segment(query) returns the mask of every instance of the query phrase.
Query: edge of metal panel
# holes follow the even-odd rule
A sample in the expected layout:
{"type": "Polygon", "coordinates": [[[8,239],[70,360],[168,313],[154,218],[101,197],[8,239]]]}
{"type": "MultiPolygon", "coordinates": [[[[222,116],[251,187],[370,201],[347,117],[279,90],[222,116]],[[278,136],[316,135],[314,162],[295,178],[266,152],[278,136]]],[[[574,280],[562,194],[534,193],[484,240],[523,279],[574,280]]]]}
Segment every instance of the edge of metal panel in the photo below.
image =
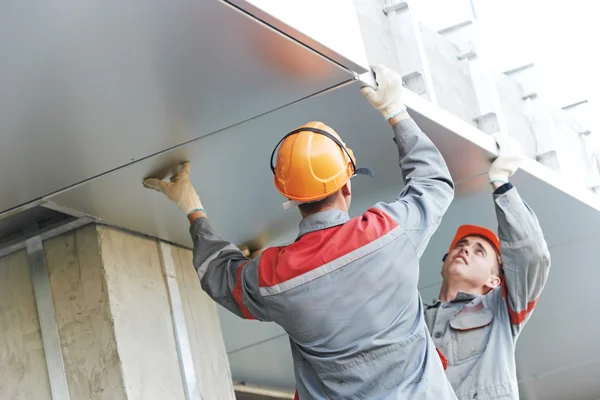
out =
{"type": "Polygon", "coordinates": [[[175,268],[171,253],[170,245],[158,240],[159,252],[167,286],[171,307],[171,313],[175,337],[178,356],[186,398],[188,400],[196,400],[201,398],[197,381],[191,350],[182,302],[176,275],[175,268]]]}
{"type": "MultiPolygon", "coordinates": [[[[427,119],[476,145],[486,152],[490,159],[498,155],[498,150],[494,138],[490,135],[486,134],[475,127],[467,123],[458,117],[423,98],[417,94],[408,90],[403,90],[403,100],[409,110],[427,119]]],[[[519,169],[543,181],[594,209],[600,211],[600,198],[589,190],[565,179],[552,170],[544,166],[535,160],[526,157],[523,161],[519,169]]]]}
{"type": "Polygon", "coordinates": [[[261,386],[253,385],[242,383],[234,383],[233,387],[235,392],[237,393],[253,395],[264,397],[266,399],[287,399],[291,400],[294,399],[294,391],[289,391],[261,386]]]}
{"type": "Polygon", "coordinates": [[[316,40],[274,17],[265,11],[248,2],[243,2],[239,0],[221,0],[226,4],[249,16],[267,26],[305,47],[327,59],[344,69],[355,74],[362,73],[369,71],[366,67],[359,64],[338,53],[316,40]]]}
{"type": "Polygon", "coordinates": [[[40,236],[35,236],[26,240],[29,266],[41,333],[52,396],[52,400],[69,400],[69,394],[59,334],[58,330],[48,274],[44,256],[42,240],[40,236]]]}

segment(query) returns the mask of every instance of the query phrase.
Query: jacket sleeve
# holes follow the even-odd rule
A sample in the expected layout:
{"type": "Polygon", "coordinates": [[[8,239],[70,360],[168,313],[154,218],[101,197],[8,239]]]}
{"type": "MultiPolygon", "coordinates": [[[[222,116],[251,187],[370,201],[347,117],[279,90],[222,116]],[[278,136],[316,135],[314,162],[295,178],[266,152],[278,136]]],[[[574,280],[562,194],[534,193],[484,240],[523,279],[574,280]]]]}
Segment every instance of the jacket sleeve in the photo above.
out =
{"type": "Polygon", "coordinates": [[[236,246],[224,240],[213,231],[206,216],[195,220],[190,227],[190,232],[193,242],[193,264],[199,276],[202,288],[214,301],[240,317],[247,319],[257,319],[263,321],[269,320],[259,288],[258,279],[258,266],[260,257],[252,260],[246,258],[236,246]]]}
{"type": "Polygon", "coordinates": [[[539,223],[534,213],[526,203],[522,200],[513,184],[507,183],[496,190],[494,194],[495,207],[498,221],[498,230],[501,247],[501,253],[504,275],[502,286],[502,295],[507,307],[512,331],[515,338],[519,334],[531,314],[547,280],[550,266],[550,254],[539,223]]]}
{"type": "Polygon", "coordinates": [[[375,207],[381,209],[394,218],[407,234],[408,238],[416,250],[420,258],[431,237],[438,227],[444,214],[452,201],[454,196],[454,184],[442,155],[431,141],[411,118],[398,122],[394,127],[394,140],[398,149],[400,161],[400,167],[405,185],[395,202],[389,203],[379,202],[375,207]]]}

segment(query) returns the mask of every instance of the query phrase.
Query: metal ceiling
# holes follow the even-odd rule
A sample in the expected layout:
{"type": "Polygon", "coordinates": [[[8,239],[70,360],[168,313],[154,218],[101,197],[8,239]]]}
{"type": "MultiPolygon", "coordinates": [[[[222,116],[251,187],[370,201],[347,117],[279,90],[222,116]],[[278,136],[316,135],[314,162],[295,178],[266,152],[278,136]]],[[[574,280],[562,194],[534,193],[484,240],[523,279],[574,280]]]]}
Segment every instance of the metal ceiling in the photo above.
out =
{"type": "Polygon", "coordinates": [[[0,147],[0,185],[0,212],[7,210],[156,153],[257,116],[353,78],[353,73],[224,2],[214,0],[201,2],[152,0],[141,2],[116,0],[56,1],[37,4],[33,8],[26,2],[11,0],[3,4],[0,20],[0,124],[2,143],[0,147]]]}
{"type": "MultiPolygon", "coordinates": [[[[376,179],[355,179],[352,213],[357,214],[376,201],[394,199],[402,185],[390,128],[362,97],[355,84],[345,84],[354,74],[223,2],[124,2],[96,0],[84,3],[39,4],[33,9],[13,0],[0,16],[0,48],[6,56],[0,59],[0,124],[2,139],[0,166],[6,173],[1,175],[0,211],[43,197],[56,205],[95,216],[110,223],[190,247],[186,217],[162,196],[142,187],[142,180],[180,161],[192,160],[192,179],[217,230],[235,244],[261,238],[267,244],[293,240],[300,217],[295,210],[283,211],[267,164],[272,148],[286,132],[310,120],[321,120],[336,129],[358,157],[358,164],[375,169],[376,179]],[[337,84],[337,89],[298,101],[337,84]]],[[[600,397],[600,323],[595,306],[600,300],[595,284],[600,276],[594,254],[600,234],[600,201],[590,193],[555,176],[529,159],[512,180],[537,214],[548,239],[553,260],[548,286],[518,344],[518,365],[523,399],[584,399],[600,397]]],[[[420,284],[425,302],[438,294],[440,259],[458,225],[467,222],[496,226],[490,192],[484,176],[494,151],[493,140],[466,123],[408,92],[405,99],[414,118],[442,151],[457,184],[457,196],[422,259],[420,284]]],[[[235,378],[257,384],[293,387],[293,373],[286,335],[272,324],[243,321],[226,314],[221,320],[235,378]]]]}

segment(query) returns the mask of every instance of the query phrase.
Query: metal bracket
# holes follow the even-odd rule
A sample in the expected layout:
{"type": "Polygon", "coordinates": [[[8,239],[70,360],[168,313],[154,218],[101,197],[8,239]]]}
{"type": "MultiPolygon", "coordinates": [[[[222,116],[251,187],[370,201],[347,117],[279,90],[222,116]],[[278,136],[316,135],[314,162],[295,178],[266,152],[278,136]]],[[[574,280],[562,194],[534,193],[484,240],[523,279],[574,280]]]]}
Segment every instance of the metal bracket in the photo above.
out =
{"type": "Polygon", "coordinates": [[[177,352],[181,370],[186,400],[200,400],[201,398],[197,382],[185,318],[181,297],[177,281],[174,263],[171,254],[170,246],[162,241],[158,241],[159,249],[163,271],[167,284],[167,288],[170,300],[172,320],[176,343],[177,352]]]}
{"type": "Polygon", "coordinates": [[[531,100],[535,100],[538,96],[539,95],[535,92],[530,93],[526,94],[521,97],[522,100],[525,101],[529,99],[531,100]]]}
{"type": "Polygon", "coordinates": [[[467,59],[465,60],[471,60],[476,58],[477,57],[478,57],[477,53],[474,51],[470,51],[462,54],[458,54],[457,59],[460,61],[467,59]]]}
{"type": "Polygon", "coordinates": [[[423,75],[419,71],[415,71],[402,77],[404,87],[417,94],[422,95],[427,94],[427,83],[423,75]]]}
{"type": "Polygon", "coordinates": [[[49,279],[44,257],[43,245],[40,236],[35,236],[27,239],[26,244],[27,249],[30,273],[34,294],[38,316],[50,385],[53,400],[69,400],[69,394],[59,334],[56,321],[54,308],[49,279]]]}
{"type": "Polygon", "coordinates": [[[475,118],[474,121],[476,122],[478,129],[488,134],[492,134],[500,131],[500,127],[497,115],[496,113],[488,113],[475,118]]]}
{"type": "MultiPolygon", "coordinates": [[[[90,217],[85,217],[83,218],[76,219],[66,222],[62,222],[39,231],[35,233],[31,232],[29,236],[39,236],[42,241],[61,235],[67,232],[78,228],[90,223],[94,222],[94,219],[90,217]]],[[[5,243],[0,243],[0,258],[25,248],[27,247],[27,236],[20,236],[5,243]]]]}
{"type": "Polygon", "coordinates": [[[391,13],[408,9],[409,6],[408,6],[407,2],[401,2],[394,5],[387,7],[383,8],[383,13],[387,16],[391,13]]]}

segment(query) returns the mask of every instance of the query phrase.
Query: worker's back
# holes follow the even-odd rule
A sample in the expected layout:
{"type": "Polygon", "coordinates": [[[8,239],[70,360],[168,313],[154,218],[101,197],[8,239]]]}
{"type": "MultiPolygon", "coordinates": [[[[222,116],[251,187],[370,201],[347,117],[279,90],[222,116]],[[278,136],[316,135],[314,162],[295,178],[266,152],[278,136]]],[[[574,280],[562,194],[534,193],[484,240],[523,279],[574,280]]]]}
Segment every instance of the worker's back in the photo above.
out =
{"type": "Polygon", "coordinates": [[[425,398],[440,399],[453,398],[452,390],[444,377],[443,367],[428,335],[424,322],[417,288],[418,276],[418,257],[402,228],[379,205],[351,220],[345,212],[338,210],[325,211],[304,219],[301,224],[301,237],[294,243],[286,247],[268,249],[262,254],[258,269],[261,292],[270,318],[289,332],[299,393],[301,398],[379,398],[425,398]],[[438,375],[436,381],[424,378],[438,375]]]}
{"type": "Polygon", "coordinates": [[[352,399],[456,399],[444,373],[442,364],[428,334],[417,289],[419,259],[453,199],[454,185],[442,155],[411,118],[401,100],[402,80],[394,71],[375,64],[378,89],[362,87],[361,91],[392,126],[400,160],[400,169],[405,186],[393,203],[379,203],[359,217],[350,220],[347,213],[351,201],[350,178],[358,174],[373,175],[370,170],[356,167],[355,157],[334,130],[319,122],[311,122],[287,134],[273,150],[270,162],[277,190],[288,199],[287,205],[298,204],[304,216],[297,241],[286,247],[268,249],[257,259],[248,259],[236,246],[220,237],[211,227],[203,207],[189,180],[189,165],[170,184],[154,179],[144,181],[146,185],[161,191],[185,210],[191,223],[190,231],[194,244],[193,261],[203,288],[215,301],[240,317],[276,322],[289,332],[300,399],[321,398],[352,399]],[[343,196],[343,204],[334,202],[317,213],[306,211],[323,202],[336,197],[343,196]],[[276,166],[272,159],[280,145],[276,166]]]}

